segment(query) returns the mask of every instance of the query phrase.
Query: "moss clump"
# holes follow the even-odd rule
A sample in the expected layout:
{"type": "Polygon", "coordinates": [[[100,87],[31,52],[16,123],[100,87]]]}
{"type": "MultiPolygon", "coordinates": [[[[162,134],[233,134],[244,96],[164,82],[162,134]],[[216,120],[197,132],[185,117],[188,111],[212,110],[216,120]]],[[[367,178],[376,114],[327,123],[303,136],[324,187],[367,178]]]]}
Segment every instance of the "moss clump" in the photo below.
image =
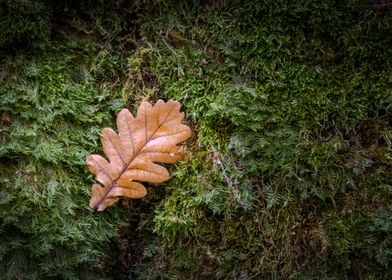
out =
{"type": "Polygon", "coordinates": [[[142,33],[150,42],[150,52],[146,61],[152,74],[160,77],[161,95],[179,100],[186,109],[189,120],[197,124],[195,149],[188,162],[180,166],[170,185],[171,192],[157,209],[152,228],[164,241],[154,257],[145,258],[146,277],[165,278],[201,277],[214,279],[281,278],[318,278],[339,279],[353,275],[364,278],[386,279],[391,259],[390,220],[386,217],[391,214],[390,196],[391,168],[391,54],[390,47],[392,18],[376,4],[348,1],[321,4],[315,1],[299,1],[289,4],[285,1],[207,2],[203,4],[186,2],[180,5],[152,3],[152,13],[141,27],[142,33]]]}
{"type": "Polygon", "coordinates": [[[51,10],[48,4],[49,1],[24,1],[18,0],[14,1],[10,0],[4,0],[0,5],[0,24],[1,28],[0,37],[0,48],[7,48],[12,49],[12,46],[19,45],[33,45],[36,47],[45,45],[48,41],[50,33],[50,22],[51,10]]]}
{"type": "MultiPolygon", "coordinates": [[[[46,43],[40,36],[46,36],[49,26],[34,25],[34,20],[25,21],[26,5],[41,6],[55,13],[45,1],[37,2],[21,1],[12,3],[24,12],[18,13],[7,12],[7,16],[15,20],[23,19],[23,24],[29,25],[34,31],[24,33],[29,39],[15,41],[19,33],[13,35],[1,54],[0,121],[1,125],[0,150],[0,240],[0,279],[96,279],[102,275],[106,266],[108,241],[115,237],[120,226],[126,223],[126,212],[113,209],[98,216],[88,208],[89,190],[93,181],[85,166],[85,157],[98,148],[98,142],[101,128],[112,123],[112,116],[125,106],[126,101],[121,96],[122,86],[117,83],[123,76],[121,71],[126,63],[114,49],[104,45],[105,38],[96,36],[94,41],[86,31],[93,26],[90,21],[71,11],[64,18],[71,17],[84,23],[84,30],[75,31],[76,26],[63,24],[54,38],[46,37],[46,43]]],[[[38,22],[49,20],[30,10],[31,15],[38,22]]],[[[11,26],[21,31],[21,27],[11,22],[11,26]]],[[[14,32],[2,24],[2,29],[14,32]]]]}

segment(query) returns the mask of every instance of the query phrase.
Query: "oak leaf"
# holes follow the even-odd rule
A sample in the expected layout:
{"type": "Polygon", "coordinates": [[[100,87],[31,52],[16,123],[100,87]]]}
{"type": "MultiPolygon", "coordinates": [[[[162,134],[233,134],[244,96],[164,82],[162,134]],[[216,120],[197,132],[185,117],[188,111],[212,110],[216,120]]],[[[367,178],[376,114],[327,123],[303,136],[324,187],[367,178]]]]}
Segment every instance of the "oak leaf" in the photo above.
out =
{"type": "Polygon", "coordinates": [[[92,188],[92,195],[89,206],[100,211],[117,202],[120,196],[131,198],[141,198],[147,194],[146,188],[139,182],[159,183],[169,180],[169,173],[166,168],[153,162],[173,163],[182,158],[183,154],[181,148],[177,145],[190,137],[191,133],[190,128],[182,123],[185,114],[180,111],[180,104],[175,101],[165,102],[160,100],[153,106],[147,102],[142,102],[138,109],[135,119],[127,109],[121,110],[117,117],[118,134],[110,128],[104,128],[101,137],[101,142],[108,161],[102,156],[94,154],[87,157],[86,162],[90,171],[96,175],[96,180],[101,184],[94,184],[92,188]]]}

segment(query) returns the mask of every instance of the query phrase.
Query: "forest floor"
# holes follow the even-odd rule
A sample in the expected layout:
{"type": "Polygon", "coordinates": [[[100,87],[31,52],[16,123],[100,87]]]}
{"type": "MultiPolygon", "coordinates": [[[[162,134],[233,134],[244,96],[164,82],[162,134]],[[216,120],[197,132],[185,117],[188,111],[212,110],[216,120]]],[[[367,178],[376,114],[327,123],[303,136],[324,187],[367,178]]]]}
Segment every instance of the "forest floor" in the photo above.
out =
{"type": "Polygon", "coordinates": [[[391,279],[392,249],[392,5],[389,1],[224,1],[220,0],[204,1],[59,1],[58,5],[43,1],[6,1],[0,8],[0,220],[0,279],[391,279]],[[124,199],[100,214],[87,207],[94,177],[87,170],[85,159],[91,153],[102,153],[99,138],[103,127],[115,127],[115,115],[124,107],[134,112],[142,101],[155,102],[159,99],[179,101],[193,132],[191,139],[185,143],[187,153],[185,159],[169,167],[171,180],[161,185],[147,184],[148,196],[138,200],[124,199]]]}

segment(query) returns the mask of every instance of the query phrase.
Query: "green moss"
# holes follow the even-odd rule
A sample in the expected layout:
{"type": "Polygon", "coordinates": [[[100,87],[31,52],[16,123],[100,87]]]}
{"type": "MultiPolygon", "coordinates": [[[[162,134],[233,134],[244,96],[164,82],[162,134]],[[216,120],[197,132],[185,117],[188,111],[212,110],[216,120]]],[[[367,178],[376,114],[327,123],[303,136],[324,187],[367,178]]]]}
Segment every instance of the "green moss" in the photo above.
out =
{"type": "MultiPolygon", "coordinates": [[[[370,230],[373,217],[379,212],[390,213],[389,192],[383,186],[388,186],[391,179],[389,174],[391,145],[385,136],[390,130],[391,113],[390,68],[391,17],[369,4],[348,1],[321,5],[315,1],[300,1],[290,4],[285,1],[271,1],[242,3],[222,1],[200,5],[188,2],[181,5],[153,3],[151,15],[141,29],[150,42],[148,61],[150,72],[161,79],[161,95],[181,101],[187,112],[188,120],[195,123],[195,157],[179,168],[170,184],[174,189],[162,202],[155,215],[154,222],[155,233],[162,237],[164,242],[154,258],[145,259],[151,268],[146,274],[159,278],[201,277],[215,279],[244,279],[251,277],[317,279],[340,279],[352,274],[379,279],[386,277],[389,257],[388,249],[375,249],[383,255],[358,253],[357,245],[368,247],[358,236],[378,236],[370,230]],[[153,274],[158,260],[163,268],[161,274],[153,274]],[[188,168],[201,160],[199,154],[204,155],[196,171],[188,168]]],[[[389,248],[387,240],[381,248],[389,248]]]]}
{"type": "Polygon", "coordinates": [[[48,1],[20,1],[22,0],[10,1],[6,0],[1,3],[0,8],[0,24],[1,28],[0,37],[0,48],[7,47],[12,49],[13,44],[41,46],[42,48],[48,40],[50,33],[50,23],[51,9],[48,4],[48,1]]]}
{"type": "MultiPolygon", "coordinates": [[[[121,1],[65,3],[48,11],[53,14],[52,29],[60,31],[50,41],[38,20],[28,21],[34,26],[27,43],[38,33],[47,39],[44,50],[31,43],[34,53],[21,48],[2,56],[5,71],[1,75],[1,125],[0,167],[2,174],[0,236],[5,242],[0,245],[0,274],[10,277],[83,279],[89,275],[93,277],[152,279],[344,279],[352,277],[360,279],[390,279],[391,258],[391,182],[392,134],[391,47],[392,43],[390,5],[382,5],[376,1],[276,1],[139,1],[131,4],[121,1]],[[189,152],[185,160],[171,167],[172,180],[162,186],[148,185],[149,197],[120,204],[101,214],[92,213],[86,208],[92,176],[86,172],[84,157],[97,149],[99,134],[103,126],[113,126],[113,116],[122,106],[134,109],[141,100],[156,100],[160,98],[180,100],[194,135],[187,145],[189,152]]],[[[5,49],[16,41],[10,37],[8,43],[1,42],[5,49]]]]}
{"type": "MultiPolygon", "coordinates": [[[[115,113],[125,106],[125,101],[121,97],[121,87],[115,84],[114,78],[122,79],[121,71],[125,62],[115,51],[107,49],[99,42],[95,42],[85,37],[76,37],[71,34],[65,34],[60,41],[53,41],[44,49],[34,47],[30,50],[24,48],[16,49],[11,53],[6,52],[1,56],[2,70],[0,93],[0,118],[1,126],[0,171],[1,175],[0,210],[0,279],[96,279],[103,276],[103,268],[107,266],[107,242],[116,236],[118,227],[125,224],[127,215],[124,211],[113,209],[99,215],[88,208],[89,190],[93,181],[85,166],[85,157],[98,149],[98,141],[102,127],[111,125],[115,113]]],[[[40,33],[39,27],[34,27],[35,32],[40,33]]],[[[38,40],[34,36],[30,40],[38,40]]]]}

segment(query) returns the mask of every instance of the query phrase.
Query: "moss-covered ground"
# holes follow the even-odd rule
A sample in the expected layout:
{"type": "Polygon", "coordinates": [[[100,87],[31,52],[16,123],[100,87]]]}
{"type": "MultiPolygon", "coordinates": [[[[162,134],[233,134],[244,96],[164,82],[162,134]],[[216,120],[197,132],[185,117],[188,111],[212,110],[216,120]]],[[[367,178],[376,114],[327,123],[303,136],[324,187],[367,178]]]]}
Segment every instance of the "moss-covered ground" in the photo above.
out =
{"type": "Polygon", "coordinates": [[[215,0],[193,1],[48,1],[18,1],[0,3],[0,279],[391,279],[392,249],[392,2],[384,0],[304,1],[233,1],[215,0]],[[138,200],[123,200],[101,214],[87,208],[93,176],[88,173],[84,160],[89,153],[102,152],[99,142],[100,131],[104,126],[114,127],[116,113],[125,106],[133,112],[142,100],[154,101],[161,99],[178,99],[186,113],[186,122],[193,128],[193,136],[186,144],[188,152],[184,160],[169,168],[173,177],[165,184],[148,186],[148,197],[138,200]]]}

